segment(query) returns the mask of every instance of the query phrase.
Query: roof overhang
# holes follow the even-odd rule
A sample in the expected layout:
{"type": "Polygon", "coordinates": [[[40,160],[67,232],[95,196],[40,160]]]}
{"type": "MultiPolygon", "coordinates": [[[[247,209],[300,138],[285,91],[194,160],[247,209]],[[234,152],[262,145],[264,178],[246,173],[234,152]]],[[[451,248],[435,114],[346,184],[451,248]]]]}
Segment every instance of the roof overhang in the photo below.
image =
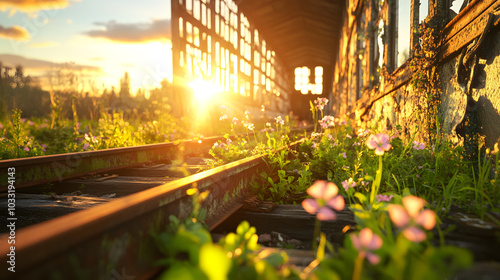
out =
{"type": "Polygon", "coordinates": [[[323,66],[325,75],[333,76],[333,69],[339,45],[339,36],[341,31],[343,10],[345,5],[345,0],[253,0],[251,1],[241,1],[239,5],[240,9],[249,18],[272,48],[276,51],[277,55],[283,60],[284,64],[292,69],[301,66],[323,66]]]}

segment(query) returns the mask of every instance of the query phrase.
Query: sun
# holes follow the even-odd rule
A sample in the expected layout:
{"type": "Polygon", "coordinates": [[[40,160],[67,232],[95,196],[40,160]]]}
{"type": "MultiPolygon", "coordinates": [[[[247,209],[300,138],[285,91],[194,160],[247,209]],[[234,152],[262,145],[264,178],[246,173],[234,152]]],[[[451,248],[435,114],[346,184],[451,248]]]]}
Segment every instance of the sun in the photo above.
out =
{"type": "Polygon", "coordinates": [[[222,89],[211,82],[209,81],[203,80],[199,79],[201,80],[194,80],[189,83],[188,86],[193,90],[195,98],[200,101],[207,101],[211,99],[214,95],[223,91],[222,89]]]}

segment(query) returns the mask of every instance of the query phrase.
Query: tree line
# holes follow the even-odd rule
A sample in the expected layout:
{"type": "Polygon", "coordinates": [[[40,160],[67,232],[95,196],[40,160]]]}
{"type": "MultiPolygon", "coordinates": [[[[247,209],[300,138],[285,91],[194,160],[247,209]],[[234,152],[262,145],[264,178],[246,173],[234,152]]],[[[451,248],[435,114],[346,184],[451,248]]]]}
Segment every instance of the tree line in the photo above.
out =
{"type": "Polygon", "coordinates": [[[120,81],[118,90],[114,87],[109,88],[96,86],[95,82],[76,69],[72,63],[68,63],[57,69],[51,70],[46,73],[45,81],[49,84],[42,88],[40,79],[26,75],[23,66],[19,65],[14,68],[7,66],[0,62],[0,120],[9,118],[13,109],[21,109],[23,118],[60,117],[77,121],[79,119],[98,120],[102,113],[123,112],[125,118],[130,118],[147,121],[154,120],[155,116],[169,111],[173,107],[172,84],[166,79],[162,80],[160,86],[149,90],[149,98],[146,98],[146,90],[141,88],[135,95],[131,94],[129,73],[125,72],[120,81]]]}

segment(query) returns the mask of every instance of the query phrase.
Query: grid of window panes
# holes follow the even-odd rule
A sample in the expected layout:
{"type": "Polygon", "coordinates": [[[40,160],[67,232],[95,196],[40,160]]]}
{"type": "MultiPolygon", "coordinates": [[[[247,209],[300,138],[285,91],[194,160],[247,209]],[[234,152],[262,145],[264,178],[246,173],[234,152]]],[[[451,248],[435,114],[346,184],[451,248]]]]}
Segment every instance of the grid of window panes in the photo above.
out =
{"type": "MultiPolygon", "coordinates": [[[[179,57],[179,65],[182,70],[183,79],[187,81],[197,79],[210,80],[225,92],[234,93],[247,97],[259,104],[280,106],[276,102],[277,97],[284,99],[289,91],[287,79],[284,73],[284,67],[277,61],[276,54],[260,35],[259,31],[252,26],[250,21],[238,8],[234,0],[178,0],[179,6],[183,8],[178,11],[180,46],[179,57]]],[[[174,13],[173,20],[177,20],[174,13]]]]}
{"type": "Polygon", "coordinates": [[[294,72],[295,76],[295,90],[299,91],[303,94],[311,93],[317,95],[323,94],[323,66],[317,66],[312,69],[305,66],[302,67],[297,67],[294,72]]]}

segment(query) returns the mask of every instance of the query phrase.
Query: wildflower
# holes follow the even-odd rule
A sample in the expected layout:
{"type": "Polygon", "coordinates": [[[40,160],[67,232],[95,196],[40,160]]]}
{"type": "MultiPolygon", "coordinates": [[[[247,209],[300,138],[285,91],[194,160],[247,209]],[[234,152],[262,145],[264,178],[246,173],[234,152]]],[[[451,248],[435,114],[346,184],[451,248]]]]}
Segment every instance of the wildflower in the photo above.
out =
{"type": "Polygon", "coordinates": [[[29,121],[28,124],[29,126],[33,126],[34,124],[34,122],[33,121],[29,121]]]}
{"type": "Polygon", "coordinates": [[[343,165],[342,169],[349,169],[349,166],[343,165]]]}
{"type": "Polygon", "coordinates": [[[351,188],[354,188],[357,184],[358,183],[354,182],[352,178],[349,178],[349,179],[342,182],[341,182],[344,189],[346,191],[351,188]]]}
{"type": "Polygon", "coordinates": [[[335,125],[334,120],[335,122],[335,118],[333,116],[327,115],[328,116],[324,116],[323,119],[318,121],[323,129],[325,129],[327,128],[335,125]]]}
{"type": "Polygon", "coordinates": [[[46,150],[47,146],[45,144],[41,144],[42,150],[44,153],[46,150]]]}
{"type": "Polygon", "coordinates": [[[369,182],[362,180],[361,183],[362,186],[366,186],[370,183],[369,182]]]}
{"type": "Polygon", "coordinates": [[[363,137],[367,135],[369,132],[370,134],[370,130],[368,129],[362,130],[364,129],[359,128],[361,129],[358,129],[358,137],[363,137]]]}
{"type": "Polygon", "coordinates": [[[261,111],[264,112],[265,110],[265,106],[263,105],[261,105],[261,111]]]}
{"type": "Polygon", "coordinates": [[[317,143],[313,143],[311,146],[312,149],[313,147],[313,149],[317,148],[317,143]]]}
{"type": "Polygon", "coordinates": [[[316,106],[319,110],[323,110],[325,105],[328,103],[328,99],[326,98],[319,98],[313,102],[317,105],[316,106]]]}
{"type": "Polygon", "coordinates": [[[377,194],[376,197],[377,201],[381,202],[383,201],[387,202],[391,200],[393,197],[393,195],[385,195],[377,194]]]}
{"type": "Polygon", "coordinates": [[[89,148],[90,144],[86,143],[85,143],[82,148],[83,150],[87,150],[89,148]]]}
{"type": "Polygon", "coordinates": [[[356,142],[351,145],[353,146],[360,146],[361,144],[361,142],[356,142]]]}
{"type": "Polygon", "coordinates": [[[425,148],[425,144],[417,141],[413,141],[414,146],[413,147],[414,150],[423,150],[425,148]]]}
{"type": "Polygon", "coordinates": [[[25,118],[21,118],[20,121],[22,123],[24,123],[28,120],[25,118]]]}
{"type": "Polygon", "coordinates": [[[348,134],[346,134],[346,137],[350,139],[353,139],[351,138],[353,137],[348,134]]]}
{"type": "Polygon", "coordinates": [[[79,122],[76,123],[76,128],[79,130],[81,126],[81,123],[79,122]]]}
{"type": "Polygon", "coordinates": [[[418,166],[418,169],[422,169],[424,167],[422,166],[418,166]]]}
{"type": "Polygon", "coordinates": [[[266,127],[271,127],[271,123],[270,122],[266,122],[266,127]]]}
{"type": "Polygon", "coordinates": [[[367,141],[367,147],[371,149],[375,149],[375,154],[380,156],[384,154],[384,151],[389,151],[392,146],[389,142],[389,138],[388,134],[380,133],[375,135],[370,135],[367,141]]]}
{"type": "Polygon", "coordinates": [[[420,178],[420,175],[418,174],[416,174],[416,178],[420,178]]]}
{"type": "MultiPolygon", "coordinates": [[[[327,134],[327,138],[331,141],[335,140],[334,139],[334,138],[331,134],[327,134]]],[[[336,144],[335,142],[334,144],[336,144]]]]}
{"type": "Polygon", "coordinates": [[[347,121],[343,119],[341,121],[340,119],[338,123],[339,125],[340,126],[348,124],[347,123],[347,121]]]}
{"type": "Polygon", "coordinates": [[[319,133],[312,132],[311,135],[312,139],[313,138],[319,137],[323,134],[319,133]]]}
{"type": "Polygon", "coordinates": [[[426,233],[418,226],[420,226],[428,230],[432,229],[436,225],[435,213],[431,210],[420,211],[426,203],[425,200],[415,196],[407,196],[402,199],[403,206],[395,204],[388,205],[388,210],[390,218],[397,227],[403,230],[403,235],[409,240],[413,242],[420,242],[426,239],[426,233]]]}
{"type": "Polygon", "coordinates": [[[234,125],[237,125],[238,124],[238,120],[235,116],[232,121],[233,126],[234,125]]]}
{"type": "Polygon", "coordinates": [[[284,125],[284,120],[280,117],[282,116],[279,116],[275,118],[277,124],[282,125],[284,125]]]}
{"type": "Polygon", "coordinates": [[[4,127],[2,123],[0,121],[0,129],[3,129],[4,127]]]}
{"type": "Polygon", "coordinates": [[[345,202],[342,196],[337,195],[338,193],[338,187],[334,183],[325,181],[320,179],[307,189],[307,192],[312,198],[305,199],[302,203],[303,208],[310,214],[316,214],[317,220],[332,220],[336,219],[336,215],[332,208],[338,211],[342,210],[345,206],[345,202]]]}
{"type": "Polygon", "coordinates": [[[29,147],[26,147],[22,150],[26,150],[24,151],[29,152],[30,151],[29,147]]]}
{"type": "Polygon", "coordinates": [[[90,138],[88,134],[86,133],[85,132],[84,136],[87,141],[90,141],[90,138]]]}
{"type": "Polygon", "coordinates": [[[242,125],[245,125],[243,126],[249,130],[252,130],[253,132],[254,128],[254,124],[252,123],[246,122],[242,125]]]}
{"type": "Polygon", "coordinates": [[[351,239],[354,247],[359,251],[360,256],[365,257],[369,260],[368,261],[374,265],[379,263],[380,257],[372,252],[373,251],[381,248],[383,242],[380,236],[374,234],[370,228],[363,228],[359,233],[357,237],[355,233],[349,234],[351,239]]]}
{"type": "Polygon", "coordinates": [[[221,121],[228,119],[228,116],[225,114],[218,119],[221,121]]]}
{"type": "Polygon", "coordinates": [[[342,153],[343,158],[347,158],[347,156],[345,152],[342,153]]]}

